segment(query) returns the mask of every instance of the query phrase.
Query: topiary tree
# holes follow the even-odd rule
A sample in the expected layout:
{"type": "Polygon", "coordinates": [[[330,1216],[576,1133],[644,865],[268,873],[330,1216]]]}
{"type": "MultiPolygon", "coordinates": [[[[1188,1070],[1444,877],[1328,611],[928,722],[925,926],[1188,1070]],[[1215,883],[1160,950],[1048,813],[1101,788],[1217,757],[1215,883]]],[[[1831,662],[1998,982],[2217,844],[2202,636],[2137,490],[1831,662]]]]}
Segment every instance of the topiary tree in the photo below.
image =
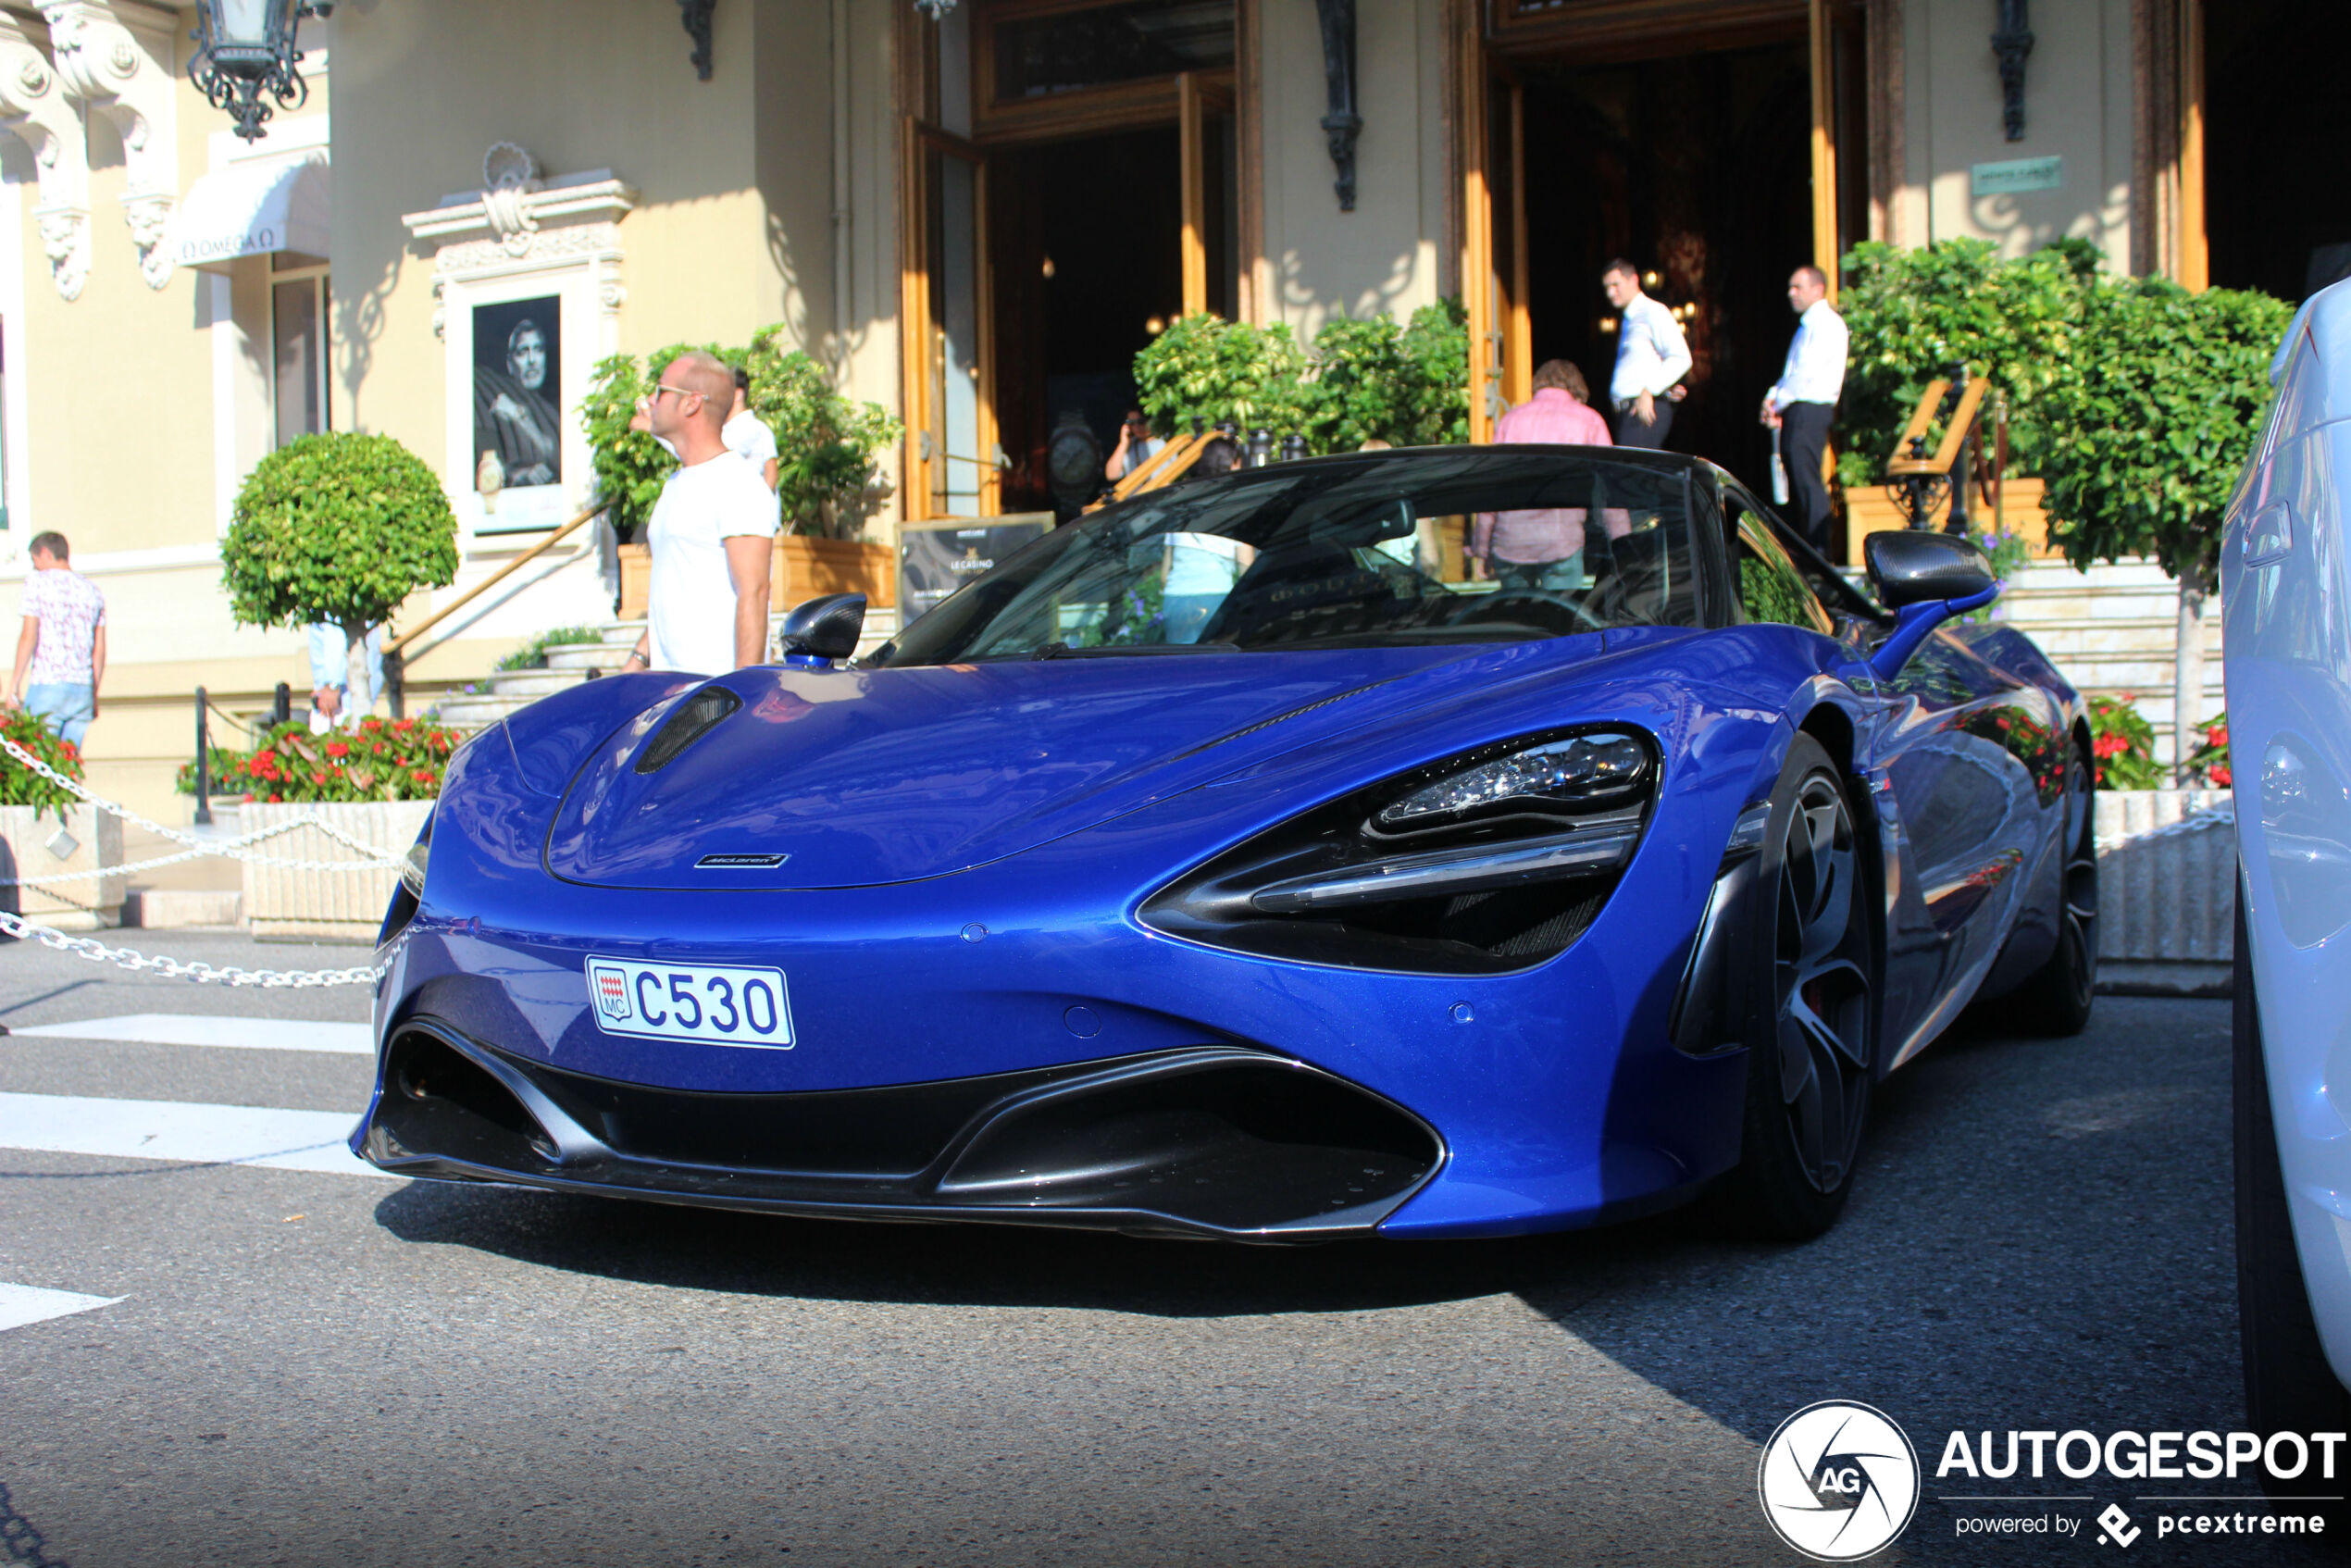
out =
{"type": "Polygon", "coordinates": [[[2130,555],[2152,556],[2180,584],[2175,663],[2175,768],[2184,782],[2190,745],[2203,715],[2203,605],[2215,582],[2224,506],[2252,448],[2270,402],[2269,363],[2293,316],[2291,305],[2258,292],[2217,289],[2195,294],[2167,280],[2102,280],[2085,294],[2080,352],[2051,384],[2042,412],[2045,437],[2038,459],[2054,540],[2077,567],[2130,555]]]}
{"type": "Polygon", "coordinates": [[[331,432],[304,436],[265,457],[243,482],[222,545],[223,582],[238,624],[292,628],[327,621],[345,633],[349,692],[367,691],[365,638],[416,589],[453,583],[458,567],[455,518],[437,475],[394,439],[386,436],[331,432]]]}

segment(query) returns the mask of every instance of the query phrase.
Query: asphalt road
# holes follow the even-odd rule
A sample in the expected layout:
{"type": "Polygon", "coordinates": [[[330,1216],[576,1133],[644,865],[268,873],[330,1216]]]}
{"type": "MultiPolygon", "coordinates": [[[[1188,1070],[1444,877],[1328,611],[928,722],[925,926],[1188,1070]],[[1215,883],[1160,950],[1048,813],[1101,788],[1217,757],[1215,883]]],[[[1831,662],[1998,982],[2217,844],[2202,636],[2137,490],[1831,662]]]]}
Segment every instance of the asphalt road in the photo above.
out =
{"type": "MultiPolygon", "coordinates": [[[[2003,1511],[2087,1519],[2116,1500],[2150,1526],[2149,1483],[1938,1483],[1932,1471],[1951,1429],[2224,1430],[2242,1425],[2230,1224],[2226,1003],[2101,998],[2092,1032],[2070,1043],[2015,1040],[1979,1022],[1919,1061],[1885,1089],[1857,1197],[1837,1231],[1802,1249],[1731,1244],[1685,1218],[1503,1243],[1260,1250],[990,1230],[786,1222],[312,1171],[0,1148],[0,1282],[118,1300],[0,1332],[0,1562],[97,1567],[298,1564],[1365,1564],[1788,1563],[1754,1496],[1760,1446],[1790,1412],[1823,1398],[1867,1400],[1904,1425],[1929,1469],[1916,1520],[1879,1562],[2064,1563],[2114,1554],[2087,1522],[2074,1538],[1959,1537],[1953,1493],[2033,1489],[2094,1500],[2003,1511]]],[[[343,1114],[361,1103],[370,1065],[364,1055],[29,1037],[0,1039],[0,1095],[168,1101],[343,1114]]],[[[129,976],[20,945],[0,948],[0,1016],[13,1027],[155,1012],[353,1023],[366,1016],[357,990],[233,992],[129,976]]],[[[253,967],[343,966],[358,955],[157,931],[124,942],[253,967]]],[[[2220,1564],[2304,1561],[2269,1537],[2160,1541],[2148,1527],[2128,1559],[2220,1564]]],[[[2210,1496],[2251,1488],[2188,1481],[2161,1490],[2210,1496]]]]}

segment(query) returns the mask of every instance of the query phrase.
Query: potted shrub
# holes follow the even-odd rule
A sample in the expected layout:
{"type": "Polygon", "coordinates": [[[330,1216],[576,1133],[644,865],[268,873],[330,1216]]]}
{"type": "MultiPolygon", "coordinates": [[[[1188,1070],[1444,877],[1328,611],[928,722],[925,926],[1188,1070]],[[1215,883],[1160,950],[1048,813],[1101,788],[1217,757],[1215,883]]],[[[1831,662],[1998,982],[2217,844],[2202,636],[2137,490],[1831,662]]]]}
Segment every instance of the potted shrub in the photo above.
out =
{"type": "MultiPolygon", "coordinates": [[[[63,929],[89,929],[119,925],[124,894],[123,877],[109,870],[122,864],[121,820],[89,804],[6,753],[0,752],[0,879],[74,874],[70,880],[31,887],[8,886],[0,890],[0,907],[43,925],[63,929]]],[[[68,778],[81,781],[85,774],[78,750],[30,714],[17,710],[0,714],[0,734],[68,778]]]]}

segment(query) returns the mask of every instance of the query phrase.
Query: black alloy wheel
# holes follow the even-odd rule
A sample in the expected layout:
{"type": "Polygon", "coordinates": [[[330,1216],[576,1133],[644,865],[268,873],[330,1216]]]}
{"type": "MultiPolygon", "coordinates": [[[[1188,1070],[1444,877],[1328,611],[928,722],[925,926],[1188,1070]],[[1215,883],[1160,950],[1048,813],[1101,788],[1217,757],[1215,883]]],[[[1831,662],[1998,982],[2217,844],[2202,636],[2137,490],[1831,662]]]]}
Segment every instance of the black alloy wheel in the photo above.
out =
{"type": "Polygon", "coordinates": [[[2056,1039],[2079,1035],[2087,1026],[2094,1003],[2097,959],[2098,873],[2096,852],[2093,785],[2088,759],[2076,751],[2069,765],[2066,799],[2066,862],[2062,877],[2058,944],[2044,966],[2018,987],[2005,1008],[2005,1021],[2030,1033],[2056,1039]]]}
{"type": "Polygon", "coordinates": [[[1808,735],[1797,736],[1775,789],[1750,920],[1751,955],[1745,1008],[1750,1050],[1742,1160],[1718,1191],[1718,1207],[1735,1230],[1760,1238],[1798,1240],[1820,1235],[1835,1222],[1850,1189],[1873,1081],[1876,1005],[1872,981],[1874,922],[1854,814],[1844,780],[1824,749],[1808,735]]]}

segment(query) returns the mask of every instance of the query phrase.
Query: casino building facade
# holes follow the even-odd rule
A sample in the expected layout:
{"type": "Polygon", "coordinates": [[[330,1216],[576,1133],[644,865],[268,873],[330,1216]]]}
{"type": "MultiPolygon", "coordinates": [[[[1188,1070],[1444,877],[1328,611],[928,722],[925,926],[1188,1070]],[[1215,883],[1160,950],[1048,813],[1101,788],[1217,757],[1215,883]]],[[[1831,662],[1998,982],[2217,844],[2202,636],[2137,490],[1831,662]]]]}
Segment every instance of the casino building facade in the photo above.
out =
{"type": "MultiPolygon", "coordinates": [[[[218,541],[243,475],[275,444],[320,428],[392,433],[441,470],[465,529],[462,592],[588,504],[593,477],[578,406],[600,357],[681,342],[740,343],[769,324],[907,426],[873,493],[866,538],[890,544],[901,522],[1033,507],[1050,424],[1074,407],[1110,438],[1134,353],[1170,319],[1201,309],[1314,334],[1325,321],[1461,298],[1471,318],[1475,433],[1554,355],[1604,369],[1611,352],[1596,278],[1611,255],[1634,258],[1687,318],[1698,363],[1675,443],[1750,468],[1760,459],[1751,410],[1786,343],[1785,273],[1871,238],[1905,245],[1975,234],[2019,253],[2068,234],[2094,240],[2117,269],[2298,294],[2351,270],[2351,185],[2318,172],[2351,134],[2289,85],[2307,60],[2339,56],[2351,17],[2317,0],[348,0],[300,24],[307,96],[246,143],[189,79],[196,8],[131,0],[55,0],[0,8],[0,577],[21,579],[23,541],[56,528],[110,597],[113,662],[90,749],[99,787],[165,811],[199,683],[242,712],[305,677],[298,635],[234,628],[218,585],[218,541]],[[504,476],[494,508],[479,492],[486,442],[504,476]]],[[[566,541],[442,625],[408,666],[419,696],[473,680],[529,633],[612,615],[609,553],[566,541]]]]}

